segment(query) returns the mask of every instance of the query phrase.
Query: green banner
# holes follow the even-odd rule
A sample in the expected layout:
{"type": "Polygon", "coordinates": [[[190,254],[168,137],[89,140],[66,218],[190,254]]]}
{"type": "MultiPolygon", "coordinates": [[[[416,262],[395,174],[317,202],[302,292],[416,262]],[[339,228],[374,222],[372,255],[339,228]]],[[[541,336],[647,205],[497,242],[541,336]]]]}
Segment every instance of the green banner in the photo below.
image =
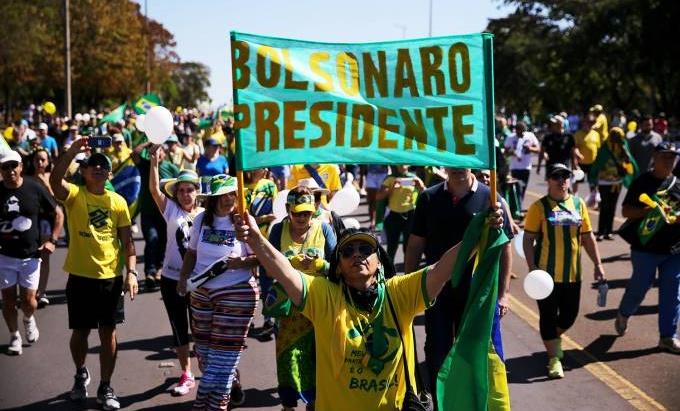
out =
{"type": "Polygon", "coordinates": [[[492,35],[488,33],[378,43],[350,44],[321,43],[268,37],[231,32],[232,67],[238,148],[237,167],[244,170],[279,165],[313,163],[392,164],[427,165],[495,169],[494,146],[492,35]]]}

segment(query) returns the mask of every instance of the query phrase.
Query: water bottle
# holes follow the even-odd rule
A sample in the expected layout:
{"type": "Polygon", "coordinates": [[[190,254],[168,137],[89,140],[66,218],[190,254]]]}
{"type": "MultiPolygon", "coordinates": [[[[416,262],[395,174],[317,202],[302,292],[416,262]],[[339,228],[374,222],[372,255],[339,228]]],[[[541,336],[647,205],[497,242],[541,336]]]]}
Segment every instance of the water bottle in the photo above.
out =
{"type": "Polygon", "coordinates": [[[600,307],[605,307],[607,298],[608,286],[606,280],[599,281],[598,288],[597,305],[600,307]]]}

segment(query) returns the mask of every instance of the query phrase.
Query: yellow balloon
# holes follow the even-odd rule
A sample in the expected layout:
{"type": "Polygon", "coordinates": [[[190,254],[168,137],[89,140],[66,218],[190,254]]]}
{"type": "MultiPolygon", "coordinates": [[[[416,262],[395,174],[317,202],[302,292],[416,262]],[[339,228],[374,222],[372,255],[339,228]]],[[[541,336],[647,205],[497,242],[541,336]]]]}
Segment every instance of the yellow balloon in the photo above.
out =
{"type": "Polygon", "coordinates": [[[6,139],[11,139],[13,135],[13,127],[8,127],[4,130],[3,135],[6,139]]]}
{"type": "Polygon", "coordinates": [[[49,101],[47,101],[43,106],[44,111],[49,114],[51,115],[55,113],[56,112],[56,108],[55,104],[49,101]]]}
{"type": "Polygon", "coordinates": [[[180,106],[177,106],[175,110],[176,113],[181,113],[183,110],[184,109],[180,106]]]}

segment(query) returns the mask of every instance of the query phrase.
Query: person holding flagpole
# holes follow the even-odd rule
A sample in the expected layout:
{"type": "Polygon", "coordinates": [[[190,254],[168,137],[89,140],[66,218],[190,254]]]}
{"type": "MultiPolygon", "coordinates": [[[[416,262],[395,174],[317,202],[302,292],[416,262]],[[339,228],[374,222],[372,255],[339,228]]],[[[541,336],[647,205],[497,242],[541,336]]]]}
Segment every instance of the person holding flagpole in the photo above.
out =
{"type": "MultiPolygon", "coordinates": [[[[306,275],[295,269],[287,258],[264,237],[252,219],[236,215],[235,223],[238,239],[248,244],[270,276],[280,283],[291,301],[314,325],[316,352],[316,408],[325,411],[354,409],[361,410],[390,410],[401,409],[405,399],[412,400],[414,392],[418,391],[413,372],[415,368],[412,326],[414,317],[430,306],[450,277],[459,254],[459,245],[453,246],[434,264],[410,274],[395,276],[394,266],[374,235],[355,229],[348,229],[342,233],[330,258],[328,277],[306,275]],[[407,386],[411,390],[407,396],[407,386]]],[[[503,226],[503,214],[497,202],[488,219],[488,224],[495,228],[503,226]]],[[[466,259],[470,256],[459,256],[466,259]]]]}

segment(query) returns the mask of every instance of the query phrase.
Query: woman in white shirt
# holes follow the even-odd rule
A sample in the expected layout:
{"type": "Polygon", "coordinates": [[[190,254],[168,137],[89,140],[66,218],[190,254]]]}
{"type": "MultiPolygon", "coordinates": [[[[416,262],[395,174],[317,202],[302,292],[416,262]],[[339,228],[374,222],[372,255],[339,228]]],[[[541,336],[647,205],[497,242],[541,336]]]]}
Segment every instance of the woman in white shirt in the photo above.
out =
{"type": "Polygon", "coordinates": [[[165,195],[159,186],[159,164],[160,160],[158,146],[152,150],[149,181],[151,195],[167,223],[167,239],[166,250],[161,279],[161,294],[171,326],[175,348],[182,372],[178,384],[172,389],[175,395],[187,395],[196,384],[191,369],[189,354],[189,301],[187,295],[179,295],[177,291],[177,285],[184,255],[188,247],[190,231],[194,217],[204,209],[197,206],[197,197],[200,186],[200,180],[195,171],[183,170],[178,177],[169,181],[164,184],[165,195]]]}
{"type": "Polygon", "coordinates": [[[253,274],[259,262],[248,246],[237,239],[231,215],[234,211],[237,199],[237,183],[235,178],[227,175],[216,175],[210,179],[204,211],[195,217],[188,249],[184,257],[178,288],[179,294],[186,293],[188,279],[191,273],[193,289],[190,300],[192,333],[194,340],[194,350],[203,373],[194,404],[194,409],[227,409],[231,399],[234,403],[242,401],[242,390],[236,390],[230,395],[232,384],[238,389],[238,381],[234,381],[237,374],[236,369],[245,345],[245,340],[249,326],[253,318],[258,298],[258,286],[253,274]]]}

